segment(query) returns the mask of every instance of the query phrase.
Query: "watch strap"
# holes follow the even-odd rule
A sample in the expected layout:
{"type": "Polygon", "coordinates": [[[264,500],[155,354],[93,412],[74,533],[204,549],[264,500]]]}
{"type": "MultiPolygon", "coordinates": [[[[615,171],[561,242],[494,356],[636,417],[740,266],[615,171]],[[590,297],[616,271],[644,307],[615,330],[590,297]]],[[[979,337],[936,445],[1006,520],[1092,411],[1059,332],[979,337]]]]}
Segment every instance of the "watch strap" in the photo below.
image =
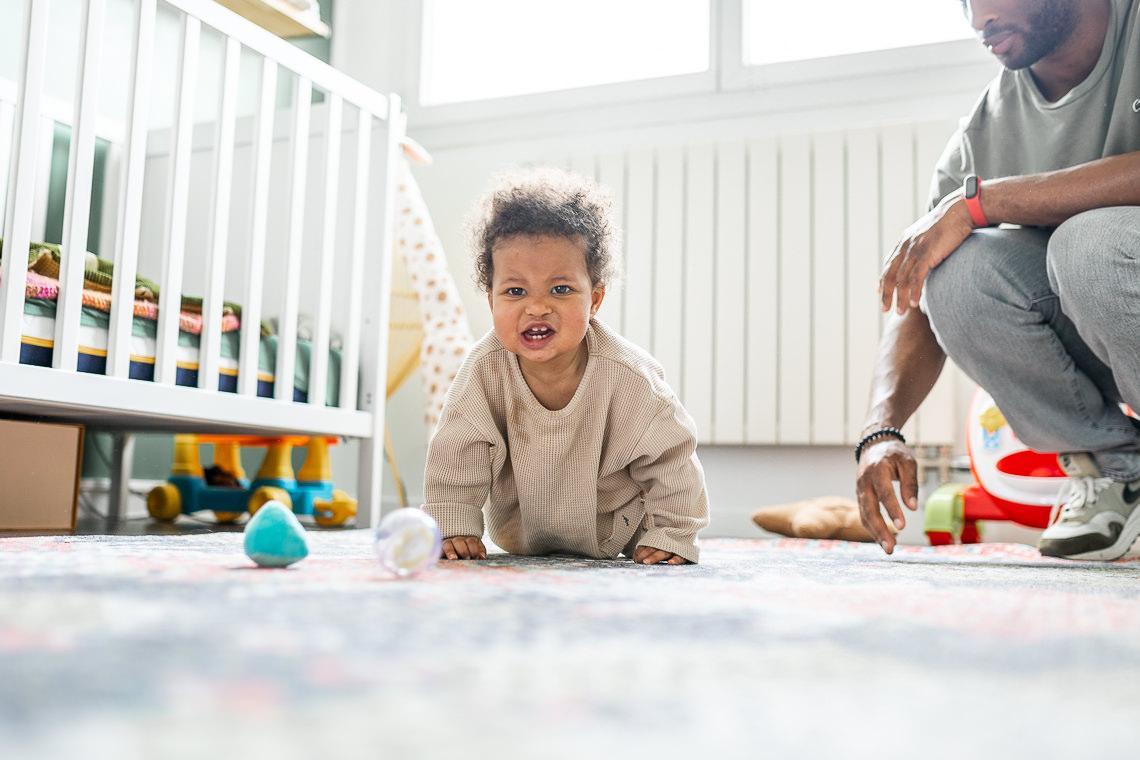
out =
{"type": "Polygon", "coordinates": [[[992,227],[982,207],[981,199],[982,179],[976,175],[969,175],[964,182],[964,198],[966,206],[975,227],[992,227]]]}

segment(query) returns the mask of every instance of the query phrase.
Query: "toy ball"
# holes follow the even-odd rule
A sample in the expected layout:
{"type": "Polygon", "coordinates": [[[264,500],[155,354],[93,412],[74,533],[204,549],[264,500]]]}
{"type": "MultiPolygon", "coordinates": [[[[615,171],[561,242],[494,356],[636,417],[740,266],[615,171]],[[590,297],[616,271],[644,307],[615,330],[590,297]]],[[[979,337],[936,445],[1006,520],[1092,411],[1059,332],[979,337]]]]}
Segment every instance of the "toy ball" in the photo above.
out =
{"type": "Polygon", "coordinates": [[[248,522],[244,530],[244,548],[246,555],[261,567],[283,568],[305,558],[309,552],[304,528],[292,511],[279,501],[271,500],[263,504],[248,522]]]}
{"type": "Polygon", "coordinates": [[[375,530],[374,547],[381,566],[399,577],[406,577],[427,569],[438,561],[441,549],[441,536],[437,523],[430,515],[418,508],[401,508],[383,518],[375,530]]]}

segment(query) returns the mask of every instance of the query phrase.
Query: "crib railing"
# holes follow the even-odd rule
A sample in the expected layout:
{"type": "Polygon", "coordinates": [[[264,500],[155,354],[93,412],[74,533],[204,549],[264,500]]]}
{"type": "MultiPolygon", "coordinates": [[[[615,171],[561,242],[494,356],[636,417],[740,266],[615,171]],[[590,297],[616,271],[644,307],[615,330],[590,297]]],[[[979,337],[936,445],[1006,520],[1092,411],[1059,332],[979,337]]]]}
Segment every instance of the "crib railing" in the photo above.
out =
{"type": "Polygon", "coordinates": [[[392,214],[396,154],[405,127],[398,96],[377,93],[210,0],[136,0],[124,141],[117,147],[121,170],[115,217],[114,276],[105,377],[76,374],[98,115],[97,104],[107,0],[82,0],[78,73],[73,104],[52,370],[19,366],[26,257],[32,237],[37,175],[42,169],[45,68],[52,0],[25,0],[22,57],[14,111],[0,111],[0,129],[10,125],[2,282],[0,286],[0,370],[8,380],[5,407],[21,394],[45,409],[70,405],[125,415],[121,423],[146,422],[145,427],[238,429],[342,434],[367,438],[359,465],[369,493],[360,493],[363,511],[379,503],[379,479],[386,373],[392,214]],[[154,49],[159,1],[181,17],[165,216],[153,384],[129,379],[135,284],[138,271],[149,113],[154,87],[154,49]],[[205,271],[197,391],[176,387],[178,336],[188,225],[200,223],[190,216],[190,179],[202,25],[222,35],[224,49],[213,162],[209,244],[199,265],[205,271]],[[256,399],[270,208],[270,161],[275,130],[277,84],[281,71],[293,75],[287,245],[283,257],[285,286],[275,369],[274,400],[256,399]],[[231,218],[240,58],[244,49],[262,57],[252,132],[252,212],[248,221],[231,218]],[[242,307],[237,394],[218,392],[225,285],[231,224],[250,224],[241,294],[242,307]],[[309,287],[316,294],[307,404],[292,400],[305,227],[321,225],[317,278],[309,287]],[[313,90],[324,92],[324,205],[322,214],[306,213],[313,90]],[[338,408],[325,408],[335,268],[340,260],[348,290],[337,299],[345,321],[338,408]],[[351,223],[338,234],[342,122],[346,105],[357,110],[351,223]],[[381,135],[379,152],[373,149],[374,134],[381,135]]]}

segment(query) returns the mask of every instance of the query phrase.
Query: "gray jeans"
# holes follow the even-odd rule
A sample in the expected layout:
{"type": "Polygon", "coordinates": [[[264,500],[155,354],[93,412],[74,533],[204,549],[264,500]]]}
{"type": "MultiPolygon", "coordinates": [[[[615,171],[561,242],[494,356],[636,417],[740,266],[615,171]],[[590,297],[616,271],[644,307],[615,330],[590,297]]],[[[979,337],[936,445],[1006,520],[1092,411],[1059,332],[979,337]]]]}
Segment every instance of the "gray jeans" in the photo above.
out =
{"type": "Polygon", "coordinates": [[[928,277],[922,306],[941,346],[962,370],[991,394],[1015,433],[1027,445],[1039,451],[1092,452],[1104,475],[1128,482],[1140,478],[1140,427],[1118,408],[1121,400],[1140,412],[1140,206],[1093,210],[1073,217],[1051,232],[1038,229],[984,229],[975,232],[928,277]]]}

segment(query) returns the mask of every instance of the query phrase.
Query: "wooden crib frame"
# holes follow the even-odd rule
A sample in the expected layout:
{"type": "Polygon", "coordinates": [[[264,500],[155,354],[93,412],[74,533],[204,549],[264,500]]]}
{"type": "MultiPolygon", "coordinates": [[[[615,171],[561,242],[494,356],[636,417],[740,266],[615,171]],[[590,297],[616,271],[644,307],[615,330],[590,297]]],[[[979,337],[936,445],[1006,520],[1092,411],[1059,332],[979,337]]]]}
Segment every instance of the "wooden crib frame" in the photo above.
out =
{"type": "Polygon", "coordinates": [[[43,93],[50,0],[26,0],[20,73],[10,148],[0,306],[0,412],[81,422],[111,430],[333,435],[359,439],[358,526],[374,525],[380,513],[390,292],[391,237],[397,154],[406,127],[399,96],[379,94],[210,0],[136,0],[134,42],[113,254],[115,270],[105,376],[77,372],[78,339],[95,144],[102,27],[106,0],[84,1],[65,208],[52,368],[19,364],[25,280],[20,265],[31,241],[38,162],[43,160],[43,93]],[[292,382],[275,382],[275,399],[257,397],[257,368],[268,218],[269,167],[274,129],[276,82],[280,68],[294,75],[288,244],[283,253],[286,286],[275,375],[279,380],[293,378],[304,225],[314,223],[322,228],[308,403],[294,402],[292,382]],[[129,378],[131,327],[138,256],[156,8],[159,1],[181,14],[181,45],[176,92],[153,383],[129,378]],[[203,256],[206,275],[197,389],[175,385],[179,309],[164,306],[180,303],[188,223],[188,194],[199,38],[204,25],[223,35],[223,76],[217,125],[210,243],[203,256]],[[237,393],[218,392],[223,296],[230,214],[239,60],[243,48],[262,56],[261,87],[253,129],[252,240],[246,255],[237,393]],[[324,406],[337,245],[350,246],[347,307],[338,407],[324,406]],[[322,219],[306,219],[304,210],[313,87],[326,93],[325,207],[322,219]],[[336,239],[339,173],[343,105],[357,108],[355,190],[350,242],[336,239]],[[366,246],[366,221],[375,232],[366,246]]]}

